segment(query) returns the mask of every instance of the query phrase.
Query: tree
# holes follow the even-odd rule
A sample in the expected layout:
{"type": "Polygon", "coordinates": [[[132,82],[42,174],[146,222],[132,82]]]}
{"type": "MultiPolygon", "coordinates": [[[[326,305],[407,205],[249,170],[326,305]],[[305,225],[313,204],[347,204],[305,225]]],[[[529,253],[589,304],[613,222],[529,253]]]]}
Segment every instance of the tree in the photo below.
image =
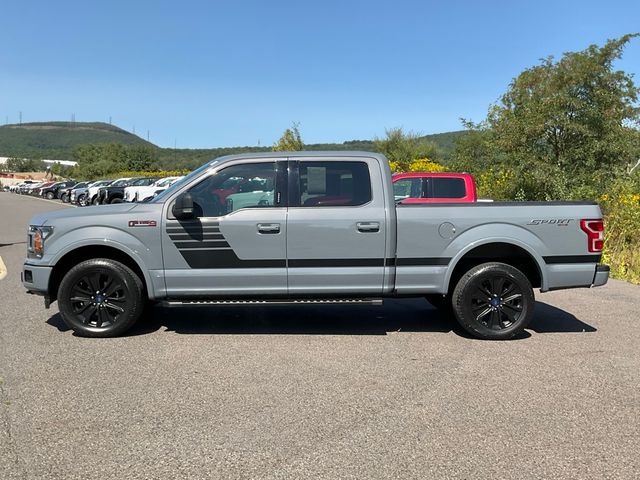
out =
{"type": "Polygon", "coordinates": [[[552,56],[542,60],[540,64],[525,70],[512,81],[509,88],[496,105],[491,106],[486,119],[478,125],[468,122],[464,125],[471,130],[471,134],[460,139],[453,156],[457,168],[461,166],[470,171],[482,171],[496,166],[514,170],[520,197],[532,199],[570,196],[586,183],[594,184],[594,178],[605,178],[613,173],[624,171],[637,160],[640,152],[640,110],[637,103],[640,91],[635,85],[631,75],[614,69],[614,62],[621,58],[625,45],[639,34],[631,34],[607,42],[601,47],[593,45],[582,51],[565,53],[557,62],[552,56]]]}
{"type": "Polygon", "coordinates": [[[272,150],[275,151],[300,151],[304,150],[305,145],[303,143],[299,129],[299,123],[292,123],[292,127],[286,129],[278,141],[273,145],[272,150]]]}
{"type": "Polygon", "coordinates": [[[415,160],[420,159],[426,159],[433,160],[441,156],[439,149],[433,142],[426,141],[418,135],[412,132],[405,133],[401,127],[398,127],[385,130],[385,139],[375,138],[374,144],[377,151],[385,155],[389,161],[393,171],[409,171],[411,163],[415,160]]]}
{"type": "Polygon", "coordinates": [[[6,162],[5,167],[6,171],[15,172],[38,172],[43,171],[47,168],[42,160],[34,159],[10,158],[6,162]]]}

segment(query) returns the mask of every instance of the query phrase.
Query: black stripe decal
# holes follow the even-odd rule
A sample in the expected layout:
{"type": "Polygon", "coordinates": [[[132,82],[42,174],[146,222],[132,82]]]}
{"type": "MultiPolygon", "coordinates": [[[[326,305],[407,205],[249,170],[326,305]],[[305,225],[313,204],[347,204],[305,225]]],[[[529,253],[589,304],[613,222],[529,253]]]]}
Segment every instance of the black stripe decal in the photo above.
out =
{"type": "Polygon", "coordinates": [[[356,258],[352,259],[288,259],[288,266],[291,268],[325,268],[348,267],[380,267],[384,266],[384,259],[380,258],[363,258],[361,259],[356,258]]]}
{"type": "Polygon", "coordinates": [[[598,263],[601,261],[602,255],[570,255],[568,256],[547,256],[543,258],[546,264],[569,264],[592,263],[598,263]]]}
{"type": "Polygon", "coordinates": [[[396,266],[400,267],[401,266],[445,266],[449,264],[452,258],[440,257],[421,257],[419,258],[396,258],[396,266]]]}
{"type": "Polygon", "coordinates": [[[188,234],[193,233],[191,234],[214,233],[219,233],[220,231],[219,227],[205,227],[203,228],[167,228],[166,230],[168,234],[188,234]]]}
{"type": "Polygon", "coordinates": [[[226,250],[181,250],[181,254],[192,269],[222,269],[245,268],[286,268],[286,259],[260,260],[240,260],[232,249],[226,250]]]}
{"type": "Polygon", "coordinates": [[[180,250],[197,248],[201,249],[210,248],[221,248],[225,247],[230,248],[230,245],[224,240],[219,241],[214,241],[192,242],[174,242],[175,246],[180,250]]]}
{"type": "Polygon", "coordinates": [[[196,234],[197,233],[191,234],[182,233],[178,234],[170,234],[169,236],[171,240],[178,241],[183,241],[192,240],[196,241],[211,240],[225,240],[225,237],[221,234],[214,233],[196,234]]]}

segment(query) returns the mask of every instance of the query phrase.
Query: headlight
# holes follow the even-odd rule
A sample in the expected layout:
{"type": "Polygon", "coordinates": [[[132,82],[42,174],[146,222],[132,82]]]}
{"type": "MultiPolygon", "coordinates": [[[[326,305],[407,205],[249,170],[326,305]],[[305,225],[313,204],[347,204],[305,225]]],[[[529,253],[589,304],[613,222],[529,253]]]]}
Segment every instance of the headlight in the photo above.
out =
{"type": "Polygon", "coordinates": [[[29,236],[28,249],[29,253],[39,258],[43,257],[44,251],[44,247],[45,241],[53,232],[53,226],[33,226],[33,225],[29,227],[29,236]]]}

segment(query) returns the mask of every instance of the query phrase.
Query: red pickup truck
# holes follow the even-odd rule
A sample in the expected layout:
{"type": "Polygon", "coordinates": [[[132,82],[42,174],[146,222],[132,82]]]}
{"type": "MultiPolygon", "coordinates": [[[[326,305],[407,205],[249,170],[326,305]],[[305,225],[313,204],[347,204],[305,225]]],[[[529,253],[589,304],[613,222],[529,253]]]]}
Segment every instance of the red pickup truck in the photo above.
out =
{"type": "Polygon", "coordinates": [[[475,182],[473,176],[467,173],[439,173],[414,172],[410,173],[399,173],[392,176],[395,202],[404,204],[413,203],[460,203],[477,201],[475,182]]]}

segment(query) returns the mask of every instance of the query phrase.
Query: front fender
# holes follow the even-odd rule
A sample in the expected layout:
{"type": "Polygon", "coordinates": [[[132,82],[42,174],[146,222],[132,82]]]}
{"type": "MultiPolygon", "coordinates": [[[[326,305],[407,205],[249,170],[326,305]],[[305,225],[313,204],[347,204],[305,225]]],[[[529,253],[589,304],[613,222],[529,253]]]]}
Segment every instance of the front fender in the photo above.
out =
{"type": "Polygon", "coordinates": [[[66,255],[82,247],[94,246],[102,246],[116,249],[129,256],[137,264],[144,276],[145,281],[150,298],[156,298],[156,284],[162,285],[151,278],[150,271],[162,271],[162,253],[161,255],[159,232],[156,239],[145,242],[128,232],[116,228],[104,227],[91,227],[90,237],[83,228],[70,231],[58,237],[52,237],[51,243],[45,245],[45,254],[38,264],[54,266],[66,255]],[[159,245],[156,250],[151,249],[148,245],[159,245]]]}

